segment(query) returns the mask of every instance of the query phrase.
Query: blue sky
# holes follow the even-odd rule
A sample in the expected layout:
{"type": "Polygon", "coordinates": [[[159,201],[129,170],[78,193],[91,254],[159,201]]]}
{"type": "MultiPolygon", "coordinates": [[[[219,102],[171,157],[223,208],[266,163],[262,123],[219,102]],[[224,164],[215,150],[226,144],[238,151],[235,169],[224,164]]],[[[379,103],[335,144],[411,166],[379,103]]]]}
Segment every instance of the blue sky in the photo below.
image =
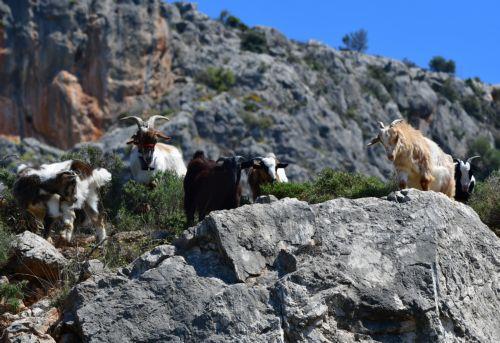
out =
{"type": "Polygon", "coordinates": [[[301,1],[297,0],[197,0],[198,6],[201,11],[212,17],[217,17],[224,8],[251,26],[260,25],[275,27],[289,37],[298,40],[316,39],[334,47],[338,47],[344,34],[362,28],[368,30],[369,46],[368,53],[400,59],[405,57],[426,68],[432,56],[439,55],[455,60],[457,67],[457,75],[462,78],[479,76],[482,80],[491,83],[500,83],[500,0],[420,0],[416,1],[402,0],[345,0],[341,1],[333,0],[301,1]]]}

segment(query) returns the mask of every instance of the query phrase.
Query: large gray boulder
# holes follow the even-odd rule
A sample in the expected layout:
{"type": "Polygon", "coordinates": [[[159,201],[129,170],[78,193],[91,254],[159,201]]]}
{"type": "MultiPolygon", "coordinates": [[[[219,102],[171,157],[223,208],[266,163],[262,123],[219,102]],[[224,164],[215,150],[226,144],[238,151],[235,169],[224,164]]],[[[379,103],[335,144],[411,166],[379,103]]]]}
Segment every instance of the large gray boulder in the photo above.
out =
{"type": "Polygon", "coordinates": [[[40,278],[54,282],[60,281],[60,274],[63,269],[69,262],[53,245],[43,238],[29,231],[26,231],[17,235],[11,244],[13,253],[8,265],[12,270],[25,278],[32,278],[36,279],[40,278]]]}
{"type": "Polygon", "coordinates": [[[117,273],[93,276],[73,289],[67,302],[63,324],[86,342],[155,342],[162,341],[185,342],[352,342],[357,341],[406,342],[500,342],[499,311],[499,240],[480,220],[473,210],[438,193],[413,191],[407,193],[410,200],[402,203],[373,198],[353,200],[339,199],[312,206],[290,198],[268,204],[246,205],[235,210],[214,212],[197,226],[185,231],[175,248],[163,247],[117,273]]]}

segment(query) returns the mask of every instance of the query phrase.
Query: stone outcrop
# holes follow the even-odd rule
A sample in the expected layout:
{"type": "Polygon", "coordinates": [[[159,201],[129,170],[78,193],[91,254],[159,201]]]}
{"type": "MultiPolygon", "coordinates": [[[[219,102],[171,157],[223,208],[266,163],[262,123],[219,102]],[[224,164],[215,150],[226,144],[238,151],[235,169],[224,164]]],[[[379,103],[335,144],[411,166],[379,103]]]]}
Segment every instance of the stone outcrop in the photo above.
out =
{"type": "Polygon", "coordinates": [[[43,238],[29,231],[23,233],[15,236],[12,245],[12,256],[7,267],[25,278],[31,278],[35,279],[39,278],[55,282],[60,281],[60,273],[67,264],[67,260],[53,245],[43,238]]]}
{"type": "Polygon", "coordinates": [[[114,274],[106,272],[93,276],[73,289],[67,302],[62,327],[86,342],[174,341],[179,342],[355,342],[408,342],[495,342],[500,340],[498,284],[500,242],[471,209],[438,193],[410,190],[404,203],[374,198],[352,200],[338,199],[315,205],[289,199],[263,204],[247,205],[234,210],[213,212],[200,224],[187,230],[173,246],[161,246],[114,274]]]}
{"type": "Polygon", "coordinates": [[[51,328],[59,319],[60,314],[57,308],[51,306],[49,299],[44,299],[26,310],[16,315],[4,314],[2,319],[6,319],[12,322],[10,324],[3,332],[3,342],[8,343],[54,343],[56,342],[52,336],[48,333],[51,328]]]}
{"type": "Polygon", "coordinates": [[[127,0],[51,1],[1,0],[0,5],[0,133],[35,137],[58,147],[68,148],[81,141],[95,140],[101,136],[106,126],[122,112],[135,109],[140,110],[160,97],[168,90],[172,82],[171,67],[171,56],[168,49],[169,31],[161,0],[127,0]]]}

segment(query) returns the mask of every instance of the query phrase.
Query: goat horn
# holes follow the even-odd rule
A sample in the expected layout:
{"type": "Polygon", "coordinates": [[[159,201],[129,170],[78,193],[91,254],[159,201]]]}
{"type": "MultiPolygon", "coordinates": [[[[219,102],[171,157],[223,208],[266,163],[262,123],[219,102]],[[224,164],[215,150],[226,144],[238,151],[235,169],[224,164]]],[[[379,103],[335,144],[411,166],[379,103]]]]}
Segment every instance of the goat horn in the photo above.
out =
{"type": "Polygon", "coordinates": [[[470,157],[467,161],[469,164],[473,159],[477,158],[480,158],[480,156],[478,155],[477,155],[470,157]]]}
{"type": "Polygon", "coordinates": [[[123,120],[133,119],[136,123],[139,129],[140,129],[145,126],[143,125],[145,124],[143,120],[140,117],[136,116],[128,116],[120,119],[123,120]]]}
{"type": "Polygon", "coordinates": [[[367,146],[371,146],[377,143],[380,143],[380,139],[378,136],[373,139],[371,141],[367,146]]]}
{"type": "Polygon", "coordinates": [[[390,125],[391,128],[397,124],[404,121],[403,119],[397,119],[393,121],[390,125]]]}
{"type": "Polygon", "coordinates": [[[169,120],[166,116],[158,115],[154,115],[150,117],[147,122],[147,127],[153,129],[154,129],[155,121],[158,119],[163,119],[168,121],[169,120]]]}
{"type": "Polygon", "coordinates": [[[380,121],[378,122],[381,129],[384,129],[385,127],[384,123],[380,121]]]}

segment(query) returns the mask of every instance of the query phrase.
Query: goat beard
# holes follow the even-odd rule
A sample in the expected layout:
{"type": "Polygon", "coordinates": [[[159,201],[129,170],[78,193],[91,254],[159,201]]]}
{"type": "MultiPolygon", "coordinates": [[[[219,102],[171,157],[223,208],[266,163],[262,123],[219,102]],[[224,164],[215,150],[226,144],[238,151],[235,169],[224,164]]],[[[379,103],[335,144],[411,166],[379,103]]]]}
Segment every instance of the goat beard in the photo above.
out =
{"type": "Polygon", "coordinates": [[[143,157],[141,155],[139,159],[141,164],[141,169],[145,171],[152,171],[156,169],[151,167],[145,162],[145,161],[143,157]]]}

